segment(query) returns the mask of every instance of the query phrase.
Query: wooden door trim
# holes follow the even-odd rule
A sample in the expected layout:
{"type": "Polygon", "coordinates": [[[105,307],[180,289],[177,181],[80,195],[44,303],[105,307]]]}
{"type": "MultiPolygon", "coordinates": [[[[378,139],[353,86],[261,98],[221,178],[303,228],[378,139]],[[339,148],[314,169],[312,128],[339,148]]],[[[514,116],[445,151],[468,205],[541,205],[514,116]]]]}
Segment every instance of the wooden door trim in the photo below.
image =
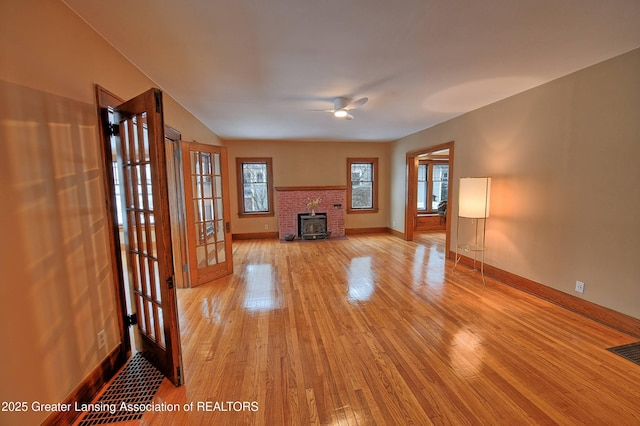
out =
{"type": "Polygon", "coordinates": [[[112,269],[114,276],[114,290],[119,307],[118,324],[120,337],[121,357],[122,366],[131,355],[130,333],[128,327],[124,323],[124,319],[127,315],[126,304],[126,296],[123,290],[125,285],[124,270],[120,254],[121,250],[120,232],[117,220],[117,210],[113,185],[113,172],[109,131],[105,127],[103,123],[108,122],[107,109],[122,103],[124,100],[96,84],[95,89],[96,101],[98,109],[98,125],[103,163],[103,180],[106,197],[106,207],[108,211],[108,224],[110,228],[109,239],[112,269]]]}

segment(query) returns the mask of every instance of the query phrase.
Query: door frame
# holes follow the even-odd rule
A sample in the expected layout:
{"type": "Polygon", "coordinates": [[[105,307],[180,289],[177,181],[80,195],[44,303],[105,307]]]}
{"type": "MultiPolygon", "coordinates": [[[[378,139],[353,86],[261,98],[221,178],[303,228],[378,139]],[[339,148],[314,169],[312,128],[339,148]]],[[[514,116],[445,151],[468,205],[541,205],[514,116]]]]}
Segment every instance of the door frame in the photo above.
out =
{"type": "MultiPolygon", "coordinates": [[[[114,280],[114,289],[119,308],[118,322],[120,338],[120,353],[118,359],[121,367],[131,356],[131,335],[129,327],[125,325],[125,319],[128,315],[126,297],[124,289],[126,283],[124,277],[124,270],[121,255],[122,244],[117,216],[117,210],[113,171],[110,144],[110,129],[105,128],[104,123],[108,123],[108,108],[117,106],[125,101],[97,84],[95,86],[96,101],[98,109],[98,125],[101,150],[104,166],[104,186],[106,197],[105,201],[107,210],[109,214],[107,219],[110,230],[109,234],[114,280]]],[[[115,368],[114,373],[119,370],[115,368]]]]}
{"type": "Polygon", "coordinates": [[[454,198],[453,193],[454,152],[455,141],[449,142],[428,147],[406,153],[407,188],[405,210],[404,236],[406,241],[413,241],[414,237],[414,221],[417,214],[417,176],[419,156],[444,149],[449,149],[448,199],[448,204],[446,216],[445,227],[446,242],[445,247],[445,257],[449,257],[451,240],[451,202],[454,198]]]}

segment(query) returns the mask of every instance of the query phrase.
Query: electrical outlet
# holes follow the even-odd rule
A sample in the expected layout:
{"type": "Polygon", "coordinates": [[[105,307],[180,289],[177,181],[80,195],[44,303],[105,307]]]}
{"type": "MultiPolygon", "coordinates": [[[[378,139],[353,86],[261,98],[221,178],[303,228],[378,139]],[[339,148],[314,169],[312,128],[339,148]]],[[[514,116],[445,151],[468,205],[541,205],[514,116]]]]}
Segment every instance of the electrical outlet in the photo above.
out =
{"type": "Polygon", "coordinates": [[[269,225],[267,224],[264,225],[265,230],[268,230],[269,225]]]}
{"type": "Polygon", "coordinates": [[[580,293],[584,293],[584,289],[585,285],[584,282],[578,281],[576,281],[575,290],[576,292],[580,293]]]}
{"type": "Polygon", "coordinates": [[[105,332],[106,331],[102,330],[98,332],[97,337],[98,345],[98,349],[104,348],[106,345],[106,341],[105,332]]]}

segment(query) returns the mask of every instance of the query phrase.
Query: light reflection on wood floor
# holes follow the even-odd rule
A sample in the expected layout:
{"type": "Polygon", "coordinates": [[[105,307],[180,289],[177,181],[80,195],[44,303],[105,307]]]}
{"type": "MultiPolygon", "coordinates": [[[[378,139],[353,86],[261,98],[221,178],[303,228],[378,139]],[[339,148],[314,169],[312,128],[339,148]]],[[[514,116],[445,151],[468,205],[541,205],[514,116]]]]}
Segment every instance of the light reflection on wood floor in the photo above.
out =
{"type": "Polygon", "coordinates": [[[284,243],[274,240],[234,241],[235,274],[201,287],[179,291],[179,310],[186,384],[178,389],[165,381],[155,401],[195,405],[194,412],[146,413],[141,424],[227,425],[238,424],[275,425],[370,425],[487,424],[496,425],[548,424],[631,425],[640,423],[640,367],[605,350],[609,347],[629,343],[635,339],[488,278],[485,289],[477,273],[461,268],[452,274],[452,263],[444,258],[444,234],[418,234],[415,242],[406,242],[386,234],[348,236],[347,240],[284,243]],[[195,409],[206,402],[257,402],[257,410],[200,412],[195,409]]]}

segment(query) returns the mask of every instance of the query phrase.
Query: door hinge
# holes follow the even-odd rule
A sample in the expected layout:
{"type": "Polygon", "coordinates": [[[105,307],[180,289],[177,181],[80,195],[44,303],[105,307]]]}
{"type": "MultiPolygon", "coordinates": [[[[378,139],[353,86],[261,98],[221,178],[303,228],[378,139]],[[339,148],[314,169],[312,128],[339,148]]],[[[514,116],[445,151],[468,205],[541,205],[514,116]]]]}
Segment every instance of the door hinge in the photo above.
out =
{"type": "Polygon", "coordinates": [[[127,327],[135,325],[138,323],[137,318],[137,314],[135,313],[131,313],[133,314],[127,315],[125,317],[125,326],[127,327]]]}
{"type": "Polygon", "coordinates": [[[228,221],[226,222],[225,223],[225,229],[226,233],[230,233],[230,222],[228,221]]]}
{"type": "Polygon", "coordinates": [[[107,132],[109,136],[119,136],[120,134],[120,128],[119,124],[111,123],[109,123],[107,127],[107,132]]]}
{"type": "Polygon", "coordinates": [[[175,277],[171,276],[167,278],[167,282],[169,290],[174,288],[174,278],[175,277]]]}

